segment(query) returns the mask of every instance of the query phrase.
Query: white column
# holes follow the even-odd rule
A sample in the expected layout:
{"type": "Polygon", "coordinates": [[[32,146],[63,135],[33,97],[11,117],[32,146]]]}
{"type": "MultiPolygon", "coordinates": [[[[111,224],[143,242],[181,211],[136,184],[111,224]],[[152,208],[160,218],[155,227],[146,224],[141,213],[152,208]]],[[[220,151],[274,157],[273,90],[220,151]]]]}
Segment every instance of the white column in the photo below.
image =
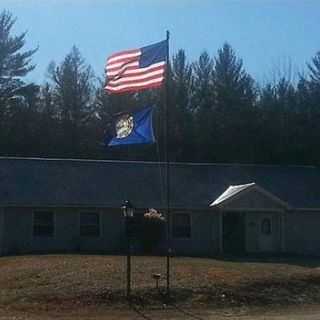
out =
{"type": "Polygon", "coordinates": [[[219,253],[223,253],[223,211],[219,210],[217,212],[218,216],[219,234],[219,253]]]}
{"type": "Polygon", "coordinates": [[[281,229],[280,233],[281,239],[280,238],[281,244],[281,252],[286,252],[286,247],[285,230],[286,212],[287,211],[284,211],[280,213],[280,229],[281,229]]]}

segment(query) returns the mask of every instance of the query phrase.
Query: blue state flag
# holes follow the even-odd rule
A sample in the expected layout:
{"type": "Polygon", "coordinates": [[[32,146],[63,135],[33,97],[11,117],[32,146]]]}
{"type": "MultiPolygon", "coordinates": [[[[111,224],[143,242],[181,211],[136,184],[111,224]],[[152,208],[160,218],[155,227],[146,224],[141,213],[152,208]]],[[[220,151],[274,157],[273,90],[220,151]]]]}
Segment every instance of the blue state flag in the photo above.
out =
{"type": "Polygon", "coordinates": [[[150,144],[155,142],[155,137],[154,137],[152,121],[153,107],[147,107],[143,109],[135,112],[129,113],[124,113],[116,117],[114,124],[114,137],[110,140],[106,139],[105,144],[109,146],[114,146],[136,144],[150,144]]]}

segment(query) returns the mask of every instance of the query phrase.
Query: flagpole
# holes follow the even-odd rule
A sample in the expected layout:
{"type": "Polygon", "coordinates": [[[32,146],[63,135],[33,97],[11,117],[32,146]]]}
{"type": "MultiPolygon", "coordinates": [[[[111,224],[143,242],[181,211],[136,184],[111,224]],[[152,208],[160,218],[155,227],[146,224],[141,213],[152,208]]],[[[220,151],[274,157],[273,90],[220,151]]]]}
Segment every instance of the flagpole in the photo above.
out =
{"type": "Polygon", "coordinates": [[[166,31],[167,50],[166,55],[166,73],[164,93],[164,99],[165,121],[165,150],[166,172],[166,186],[167,214],[167,248],[166,267],[167,293],[168,298],[170,294],[170,267],[171,241],[170,232],[171,234],[170,225],[171,221],[170,210],[170,170],[169,147],[169,139],[168,141],[169,133],[169,117],[168,98],[169,76],[169,41],[170,35],[169,31],[166,31]]]}

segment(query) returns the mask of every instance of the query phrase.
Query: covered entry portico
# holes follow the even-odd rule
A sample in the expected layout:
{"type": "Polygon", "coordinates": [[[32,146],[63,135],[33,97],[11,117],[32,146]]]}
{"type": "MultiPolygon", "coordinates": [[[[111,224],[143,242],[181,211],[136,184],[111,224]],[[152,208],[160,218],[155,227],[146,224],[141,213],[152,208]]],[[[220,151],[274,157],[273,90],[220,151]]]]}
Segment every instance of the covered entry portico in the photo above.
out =
{"type": "Polygon", "coordinates": [[[257,253],[276,253],[285,251],[285,241],[284,237],[285,219],[286,213],[289,208],[288,204],[266,190],[254,183],[240,185],[230,186],[216,199],[212,202],[210,206],[218,216],[219,226],[219,248],[220,252],[232,254],[257,253]]]}

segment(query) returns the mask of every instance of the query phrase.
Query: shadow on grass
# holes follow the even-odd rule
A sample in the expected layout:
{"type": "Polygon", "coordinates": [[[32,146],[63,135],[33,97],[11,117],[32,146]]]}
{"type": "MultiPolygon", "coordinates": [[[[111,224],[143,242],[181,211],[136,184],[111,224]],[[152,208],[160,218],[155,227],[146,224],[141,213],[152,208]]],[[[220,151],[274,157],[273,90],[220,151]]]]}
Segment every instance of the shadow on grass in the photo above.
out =
{"type": "Polygon", "coordinates": [[[148,320],[153,320],[153,318],[151,318],[151,317],[147,315],[145,311],[140,309],[134,304],[130,301],[129,304],[130,309],[133,311],[142,318],[148,320]]]}
{"type": "Polygon", "coordinates": [[[170,303],[169,301],[169,305],[170,305],[176,310],[184,315],[188,317],[191,317],[193,319],[199,320],[203,320],[205,319],[201,317],[188,310],[185,309],[187,308],[182,308],[184,307],[178,305],[174,303],[170,303]]]}
{"type": "MultiPolygon", "coordinates": [[[[318,303],[320,300],[320,275],[303,274],[292,278],[293,277],[275,279],[254,281],[249,283],[245,283],[235,286],[223,284],[208,287],[198,288],[186,288],[172,287],[169,300],[164,293],[152,289],[141,289],[133,291],[129,303],[123,291],[107,290],[106,289],[99,292],[88,291],[78,295],[67,297],[44,296],[40,299],[30,299],[24,302],[26,310],[37,311],[56,310],[63,311],[78,310],[82,308],[93,307],[104,307],[129,308],[133,311],[140,317],[147,320],[152,320],[153,317],[149,315],[154,310],[174,310],[187,318],[191,318],[195,320],[204,320],[193,311],[196,309],[209,308],[220,309],[234,307],[286,306],[293,305],[318,303]]],[[[16,307],[22,308],[17,303],[16,307]]]]}
{"type": "MultiPolygon", "coordinates": [[[[167,308],[169,307],[184,316],[197,320],[203,320],[205,319],[201,317],[192,312],[187,308],[182,305],[178,304],[182,302],[181,299],[181,295],[179,299],[176,292],[174,296],[172,296],[168,297],[167,295],[159,291],[156,296],[161,304],[167,308]],[[174,301],[177,300],[177,302],[174,301]]],[[[141,296],[136,296],[134,298],[129,300],[129,304],[130,308],[142,318],[148,320],[153,320],[153,318],[146,314],[146,310],[148,309],[142,308],[141,308],[141,296]],[[137,298],[140,297],[139,301],[140,300],[138,304],[137,303],[137,298]]],[[[190,291],[186,292],[185,291],[184,299],[185,301],[192,295],[190,291]]],[[[155,297],[154,295],[153,300],[155,297]]],[[[145,305],[145,303],[142,304],[145,305]]]]}

